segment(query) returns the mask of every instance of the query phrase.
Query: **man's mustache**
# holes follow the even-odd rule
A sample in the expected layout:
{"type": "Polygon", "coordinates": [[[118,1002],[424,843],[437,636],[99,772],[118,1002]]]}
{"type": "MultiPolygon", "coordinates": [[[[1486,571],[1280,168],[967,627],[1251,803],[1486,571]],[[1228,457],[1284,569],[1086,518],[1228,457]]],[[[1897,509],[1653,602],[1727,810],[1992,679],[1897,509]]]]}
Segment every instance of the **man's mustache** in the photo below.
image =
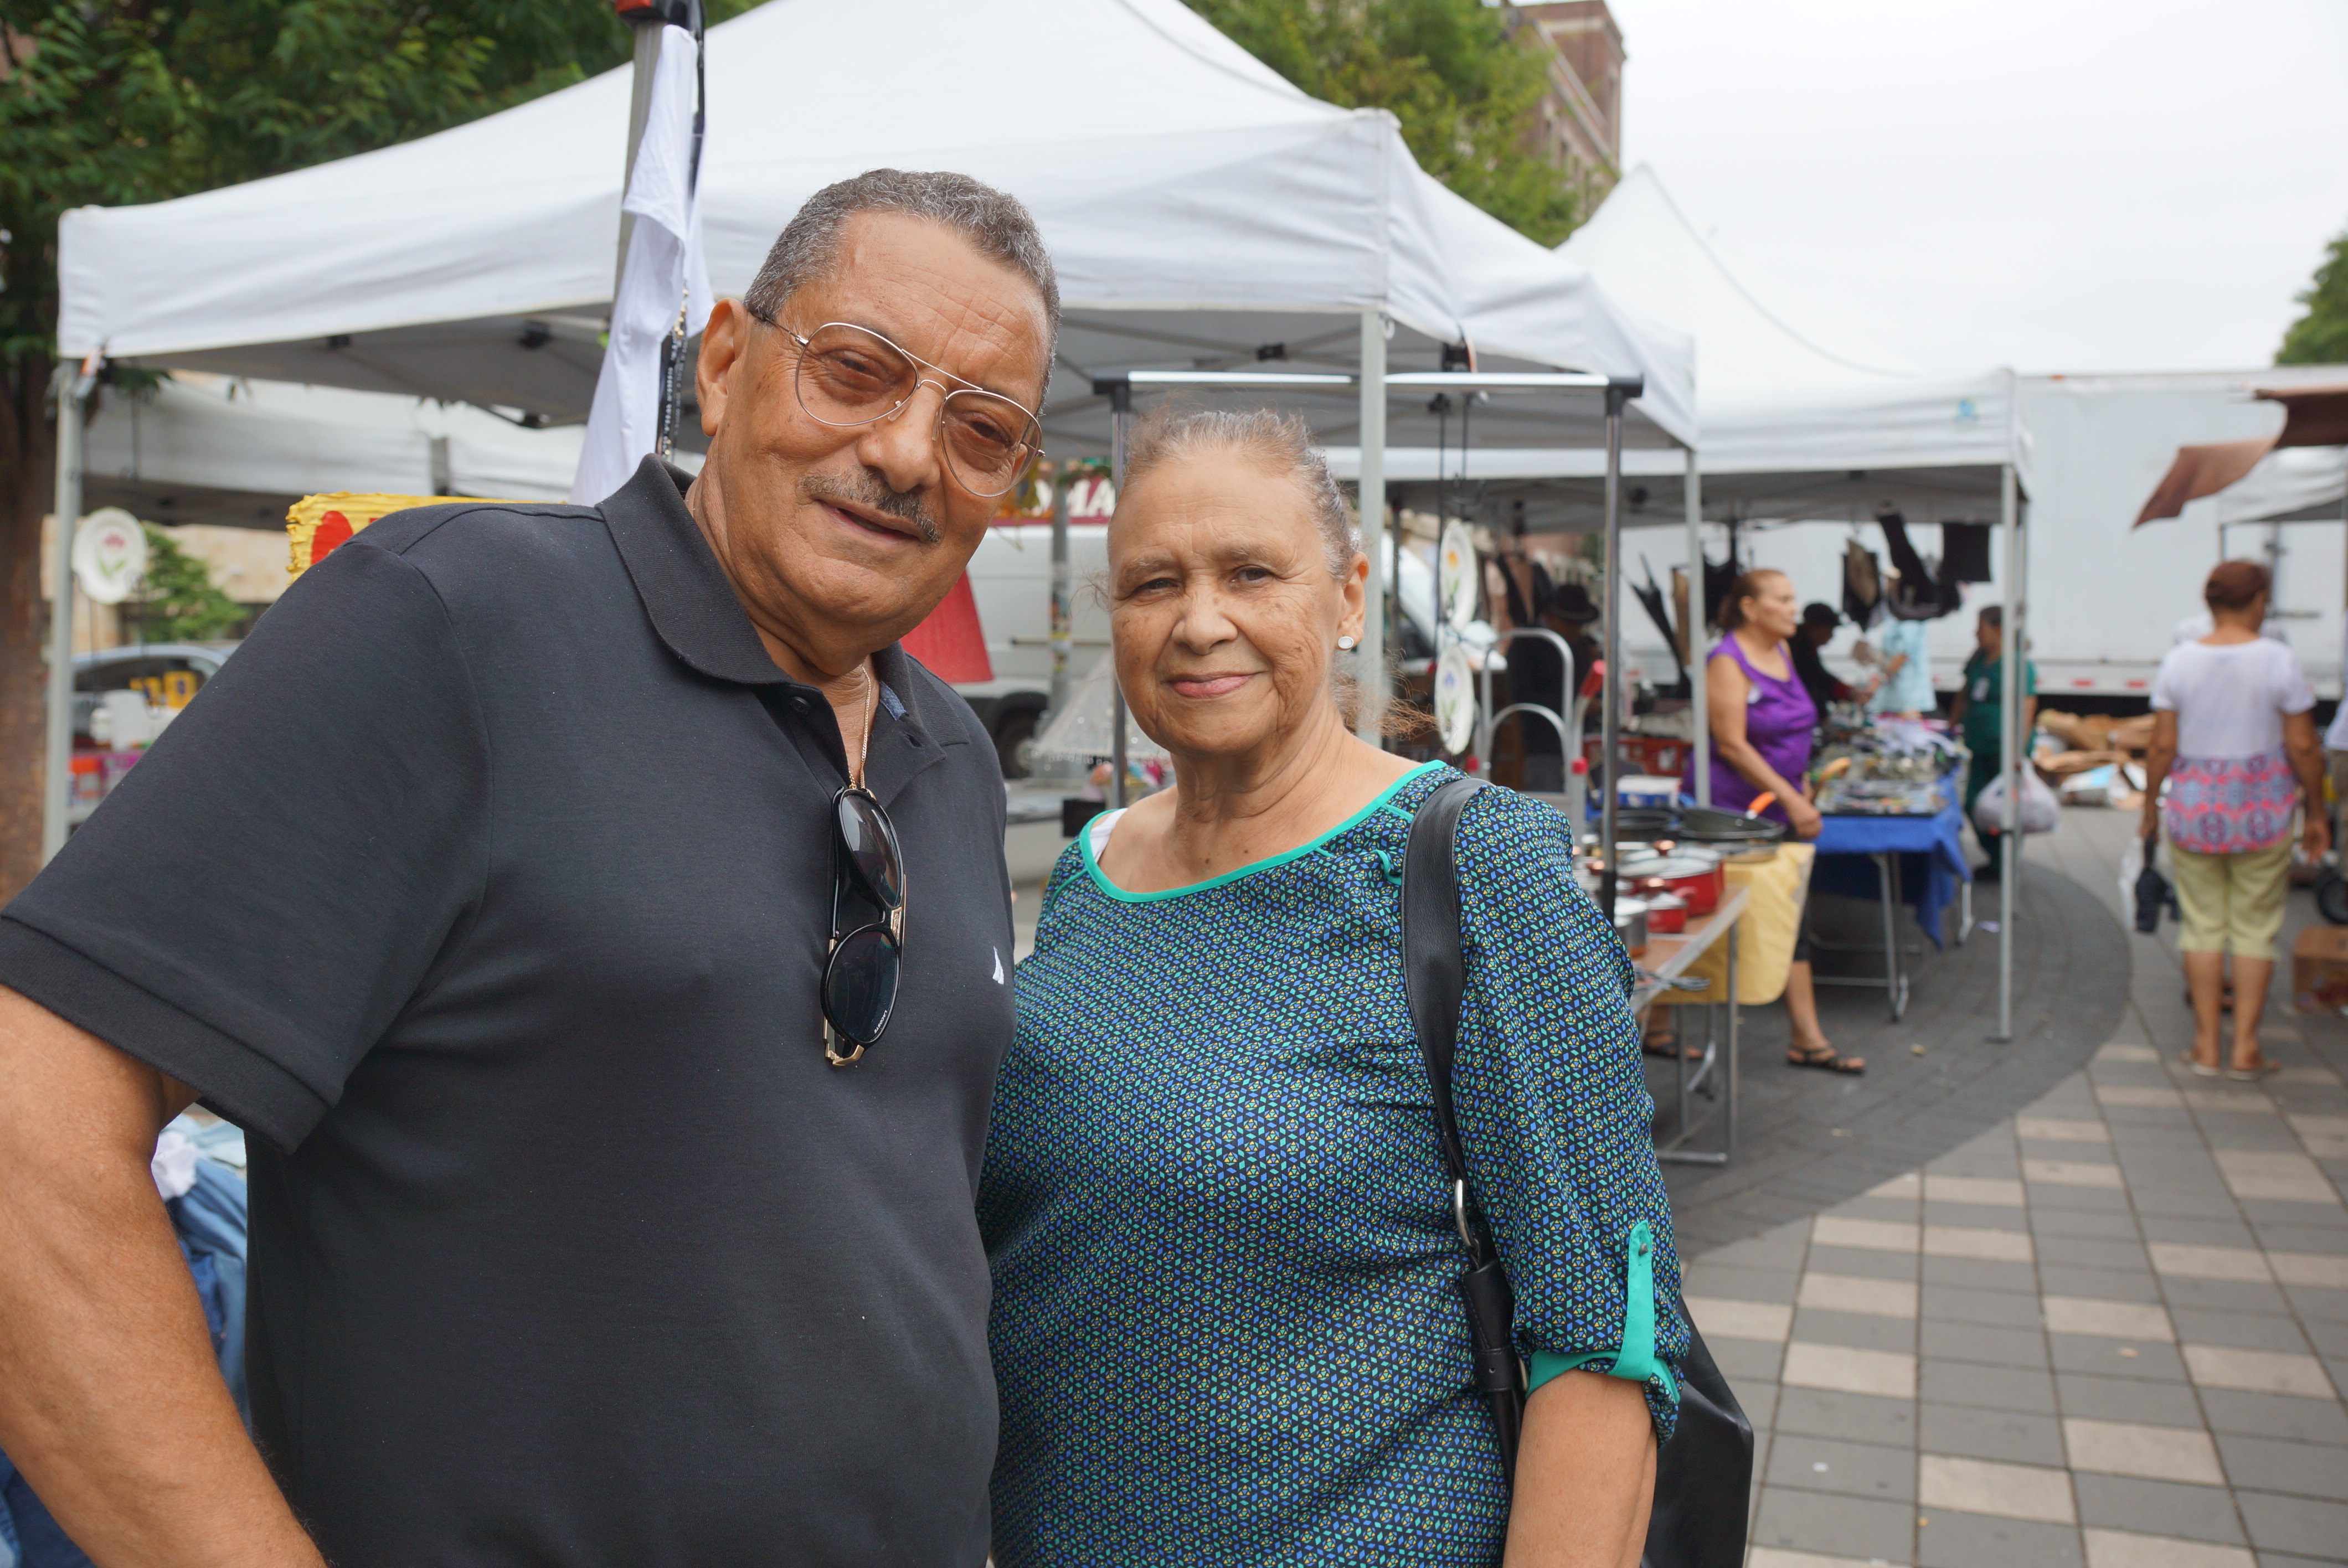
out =
{"type": "Polygon", "coordinates": [[[924,544],[940,544],[943,535],[920,492],[894,492],[868,470],[860,471],[854,477],[815,472],[804,474],[797,486],[801,501],[844,503],[867,507],[913,525],[924,544]]]}

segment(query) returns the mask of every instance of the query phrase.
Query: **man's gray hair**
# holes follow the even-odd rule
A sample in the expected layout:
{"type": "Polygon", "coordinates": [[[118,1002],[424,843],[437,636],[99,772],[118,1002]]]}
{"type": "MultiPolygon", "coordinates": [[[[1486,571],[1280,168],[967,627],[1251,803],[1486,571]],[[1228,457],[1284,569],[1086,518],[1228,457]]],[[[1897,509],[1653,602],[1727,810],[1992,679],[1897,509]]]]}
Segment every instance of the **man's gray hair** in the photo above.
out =
{"type": "Polygon", "coordinates": [[[793,292],[828,273],[838,261],[842,234],[850,220],[863,212],[899,213],[943,224],[966,239],[983,255],[1018,272],[1038,290],[1047,315],[1047,348],[1055,351],[1061,313],[1056,271],[1030,212],[1017,199],[958,172],[875,169],[823,188],[806,201],[783,230],[742,299],[747,309],[764,319],[774,320],[793,292]]]}
{"type": "Polygon", "coordinates": [[[1204,409],[1163,403],[1138,422],[1128,437],[1124,484],[1129,489],[1153,468],[1208,453],[1226,453],[1257,466],[1262,471],[1292,481],[1303,495],[1323,544],[1331,574],[1343,577],[1361,553],[1359,533],[1313,430],[1302,416],[1262,408],[1248,410],[1204,409]]]}

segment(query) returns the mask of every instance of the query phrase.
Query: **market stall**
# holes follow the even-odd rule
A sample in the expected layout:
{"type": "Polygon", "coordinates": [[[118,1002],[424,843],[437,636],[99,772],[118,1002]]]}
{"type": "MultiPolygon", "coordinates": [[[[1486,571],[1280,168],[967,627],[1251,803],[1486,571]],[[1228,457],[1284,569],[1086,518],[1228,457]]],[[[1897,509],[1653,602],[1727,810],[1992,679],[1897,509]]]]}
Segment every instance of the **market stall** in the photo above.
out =
{"type": "MultiPolygon", "coordinates": [[[[1100,386],[1130,371],[1210,372],[1260,366],[1334,377],[1316,408],[1324,439],[1368,453],[1357,474],[1374,572],[1380,570],[1388,409],[1406,423],[1427,395],[1400,398],[1388,381],[1471,363],[1484,374],[1585,373],[1599,387],[1497,392],[1485,437],[1601,451],[1681,453],[1694,438],[1692,350],[1684,337],[1616,307],[1582,268],[1531,243],[1423,174],[1384,111],[1339,109],[1303,95],[1173,0],[1032,0],[1017,15],[938,0],[883,4],[765,6],[710,31],[700,199],[713,286],[738,292],[787,217],[814,189],[877,163],[958,169],[1019,195],[1035,214],[1056,261],[1066,315],[1045,430],[1055,455],[1107,451],[1111,406],[1100,386]],[[884,57],[893,61],[890,112],[876,116],[862,77],[806,63],[884,57]],[[1011,83],[1048,82],[1047,113],[1005,115],[1001,93],[1011,83]]],[[[536,425],[578,422],[591,405],[618,224],[631,79],[623,69],[458,128],[350,159],[171,201],[67,213],[61,231],[61,351],[94,370],[99,358],[461,400],[536,425]]],[[[79,464],[67,434],[59,455],[60,515],[73,515],[79,464]]],[[[1372,617],[1362,665],[1375,688],[1384,669],[1381,621],[1372,617]]]]}
{"type": "MultiPolygon", "coordinates": [[[[1846,528],[1888,504],[1919,522],[1994,520],[1991,578],[2005,587],[2011,637],[2026,646],[2028,605],[2022,505],[2031,456],[2013,375],[2002,370],[1955,381],[1925,376],[1844,328],[1815,334],[1793,323],[1796,313],[1767,301],[1683,213],[1649,168],[1628,174],[1595,215],[1560,249],[1631,308],[1684,326],[1702,343],[1701,441],[1692,453],[1627,453],[1622,465],[1623,527],[1641,538],[1672,528],[1691,584],[1702,584],[1707,531],[1717,548],[1722,528],[1807,525],[1815,532],[1846,528]]],[[[1606,483],[1589,452],[1475,449],[1463,466],[1488,515],[1519,521],[1527,530],[1588,529],[1602,517],[1606,483]]],[[[1388,484],[1459,483],[1461,455],[1429,446],[1388,451],[1384,470],[1388,484]]],[[[2022,835],[2007,832],[2000,925],[2001,987],[1998,1037],[2011,1035],[2014,866],[2022,835]]],[[[1709,764],[1701,657],[1689,669],[1697,800],[1708,801],[1709,764]]],[[[2020,661],[2012,659],[2001,702],[2009,765],[2020,765],[2020,661]]],[[[1630,561],[1610,547],[1607,561],[1630,561]]]]}

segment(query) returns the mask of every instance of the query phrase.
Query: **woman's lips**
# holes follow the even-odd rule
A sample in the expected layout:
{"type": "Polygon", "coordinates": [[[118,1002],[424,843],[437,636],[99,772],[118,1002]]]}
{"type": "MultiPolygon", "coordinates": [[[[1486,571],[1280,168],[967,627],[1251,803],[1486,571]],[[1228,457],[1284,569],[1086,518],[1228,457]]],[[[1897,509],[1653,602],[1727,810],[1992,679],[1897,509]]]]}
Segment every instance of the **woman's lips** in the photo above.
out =
{"type": "Polygon", "coordinates": [[[1191,699],[1210,699],[1220,697],[1236,690],[1253,677],[1241,673],[1174,679],[1170,683],[1179,694],[1191,699]]]}

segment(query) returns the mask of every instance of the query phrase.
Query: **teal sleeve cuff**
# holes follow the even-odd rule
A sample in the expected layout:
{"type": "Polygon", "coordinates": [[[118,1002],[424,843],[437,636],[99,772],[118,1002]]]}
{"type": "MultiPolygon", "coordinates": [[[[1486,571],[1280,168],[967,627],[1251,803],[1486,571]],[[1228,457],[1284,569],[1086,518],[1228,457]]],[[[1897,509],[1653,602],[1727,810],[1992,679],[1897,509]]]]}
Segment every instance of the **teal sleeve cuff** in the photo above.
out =
{"type": "Polygon", "coordinates": [[[1674,1378],[1656,1354],[1655,1297],[1653,1276],[1653,1233],[1648,1222],[1642,1220],[1632,1228],[1627,1245],[1623,1346],[1620,1352],[1596,1351],[1570,1355],[1534,1351],[1527,1368],[1528,1394],[1564,1372],[1609,1362],[1606,1374],[1643,1385],[1656,1380],[1675,1405],[1679,1398],[1674,1378]]]}

